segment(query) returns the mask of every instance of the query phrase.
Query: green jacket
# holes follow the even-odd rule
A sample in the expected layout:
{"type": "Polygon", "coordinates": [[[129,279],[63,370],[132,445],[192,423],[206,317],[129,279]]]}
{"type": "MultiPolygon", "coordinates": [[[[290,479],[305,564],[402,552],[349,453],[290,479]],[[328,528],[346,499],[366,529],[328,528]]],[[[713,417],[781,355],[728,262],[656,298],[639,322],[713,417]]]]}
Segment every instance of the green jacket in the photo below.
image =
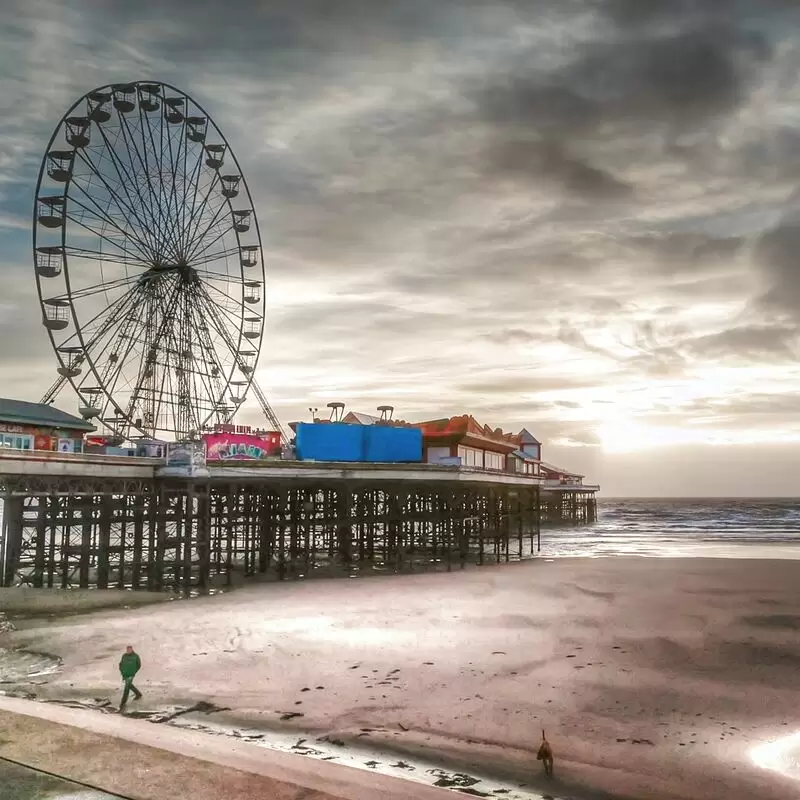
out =
{"type": "Polygon", "coordinates": [[[119,668],[123,679],[133,678],[139,670],[141,666],[141,661],[139,655],[135,652],[123,654],[119,664],[119,668]]]}

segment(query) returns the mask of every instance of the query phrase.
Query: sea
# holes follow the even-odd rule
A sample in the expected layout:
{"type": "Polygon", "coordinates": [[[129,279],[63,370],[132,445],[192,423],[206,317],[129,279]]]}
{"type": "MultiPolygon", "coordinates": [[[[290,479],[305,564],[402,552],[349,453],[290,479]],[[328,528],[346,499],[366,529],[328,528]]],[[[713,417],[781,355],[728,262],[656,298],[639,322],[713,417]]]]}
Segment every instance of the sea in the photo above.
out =
{"type": "Polygon", "coordinates": [[[598,522],[590,526],[543,529],[541,555],[552,557],[599,557],[622,556],[664,557],[691,557],[800,558],[800,499],[690,498],[622,499],[598,498],[598,522]]]}

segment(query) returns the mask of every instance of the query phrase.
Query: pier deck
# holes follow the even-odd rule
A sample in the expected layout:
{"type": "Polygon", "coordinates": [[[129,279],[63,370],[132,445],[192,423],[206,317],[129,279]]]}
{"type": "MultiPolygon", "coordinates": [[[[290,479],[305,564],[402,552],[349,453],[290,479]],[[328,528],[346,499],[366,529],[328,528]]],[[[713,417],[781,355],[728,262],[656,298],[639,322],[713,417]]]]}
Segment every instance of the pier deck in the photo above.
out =
{"type": "Polygon", "coordinates": [[[594,487],[543,487],[539,477],[424,464],[335,464],[286,461],[209,465],[209,477],[190,479],[161,476],[162,460],[52,453],[0,451],[0,496],[4,501],[2,536],[0,540],[0,585],[202,591],[231,580],[236,571],[245,575],[270,574],[280,580],[330,572],[389,571],[463,568],[467,563],[519,559],[538,551],[541,522],[591,522],[595,519],[594,487]]]}

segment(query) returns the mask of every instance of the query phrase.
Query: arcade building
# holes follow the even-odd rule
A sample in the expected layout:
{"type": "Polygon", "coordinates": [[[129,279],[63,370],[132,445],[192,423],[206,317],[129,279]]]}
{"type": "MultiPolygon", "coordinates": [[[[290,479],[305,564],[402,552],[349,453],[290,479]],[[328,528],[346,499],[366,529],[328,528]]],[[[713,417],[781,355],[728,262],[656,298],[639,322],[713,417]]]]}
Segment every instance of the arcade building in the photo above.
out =
{"type": "Polygon", "coordinates": [[[82,451],[84,435],[96,430],[95,426],[85,420],[62,411],[50,405],[0,398],[0,448],[20,450],[42,450],[72,453],[82,451]]]}

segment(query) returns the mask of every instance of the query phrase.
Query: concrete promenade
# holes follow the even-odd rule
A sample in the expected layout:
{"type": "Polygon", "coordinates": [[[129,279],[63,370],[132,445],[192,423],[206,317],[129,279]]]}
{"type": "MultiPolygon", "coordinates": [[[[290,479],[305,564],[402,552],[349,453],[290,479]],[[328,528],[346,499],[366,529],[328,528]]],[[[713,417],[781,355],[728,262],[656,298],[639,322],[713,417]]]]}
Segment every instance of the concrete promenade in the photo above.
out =
{"type": "Polygon", "coordinates": [[[126,717],[0,696],[0,755],[76,781],[91,784],[108,793],[144,800],[281,800],[445,800],[453,796],[451,792],[326,762],[274,751],[246,743],[126,717]]]}

